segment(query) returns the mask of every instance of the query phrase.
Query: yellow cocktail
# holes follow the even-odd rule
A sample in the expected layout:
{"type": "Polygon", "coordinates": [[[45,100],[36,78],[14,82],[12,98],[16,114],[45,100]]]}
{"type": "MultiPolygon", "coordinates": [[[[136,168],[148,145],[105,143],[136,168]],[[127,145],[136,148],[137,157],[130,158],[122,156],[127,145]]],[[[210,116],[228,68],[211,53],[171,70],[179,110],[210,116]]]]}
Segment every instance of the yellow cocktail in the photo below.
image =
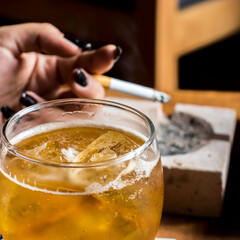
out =
{"type": "Polygon", "coordinates": [[[43,239],[47,240],[64,239],[70,240],[85,239],[108,239],[149,240],[154,239],[160,222],[163,200],[163,179],[161,163],[152,124],[148,118],[135,110],[119,104],[104,101],[84,100],[61,100],[33,106],[19,113],[8,122],[3,129],[3,142],[1,155],[0,176],[0,227],[4,240],[32,240],[43,239]]]}

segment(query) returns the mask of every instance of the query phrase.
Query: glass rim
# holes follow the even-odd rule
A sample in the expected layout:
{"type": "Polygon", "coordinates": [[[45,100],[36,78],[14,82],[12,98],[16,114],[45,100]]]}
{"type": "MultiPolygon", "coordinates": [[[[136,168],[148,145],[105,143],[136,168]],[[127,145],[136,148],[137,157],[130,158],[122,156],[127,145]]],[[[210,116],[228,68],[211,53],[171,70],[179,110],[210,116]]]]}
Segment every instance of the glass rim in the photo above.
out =
{"type": "Polygon", "coordinates": [[[102,167],[123,162],[124,162],[140,155],[148,149],[151,145],[155,137],[155,129],[154,125],[148,116],[136,109],[127,105],[110,100],[94,99],[69,98],[67,99],[60,99],[41,102],[25,108],[19,111],[12,116],[6,121],[2,127],[1,132],[1,138],[3,143],[9,152],[18,157],[30,162],[43,165],[55,167],[66,168],[85,168],[102,167]],[[148,126],[150,131],[149,135],[142,145],[130,152],[118,157],[114,158],[110,160],[107,159],[103,161],[99,162],[90,162],[86,163],[76,162],[59,162],[43,161],[46,159],[38,159],[26,154],[22,151],[15,147],[10,141],[6,135],[6,131],[8,127],[12,122],[21,117],[35,111],[52,105],[57,106],[70,103],[89,104],[103,105],[117,108],[128,111],[142,118],[146,122],[148,126]]]}

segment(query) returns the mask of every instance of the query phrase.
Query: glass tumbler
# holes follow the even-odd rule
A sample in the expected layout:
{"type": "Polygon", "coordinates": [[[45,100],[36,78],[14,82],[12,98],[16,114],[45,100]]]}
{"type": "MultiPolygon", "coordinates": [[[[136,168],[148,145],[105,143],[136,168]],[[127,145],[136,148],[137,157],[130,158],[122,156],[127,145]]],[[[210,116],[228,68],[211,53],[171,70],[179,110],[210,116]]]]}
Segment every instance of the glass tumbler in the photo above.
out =
{"type": "Polygon", "coordinates": [[[122,240],[154,240],[160,223],[163,204],[163,174],[159,150],[157,144],[154,126],[150,119],[140,111],[119,103],[102,100],[74,99],[67,99],[45,102],[28,107],[20,111],[10,118],[3,126],[1,139],[0,176],[0,230],[5,240],[57,240],[61,239],[74,240],[80,239],[95,240],[107,239],[122,240]],[[76,161],[76,147],[82,149],[81,157],[91,160],[76,161]],[[70,160],[64,161],[61,154],[67,155],[70,160]],[[128,143],[138,142],[130,149],[128,143]],[[81,134],[85,134],[85,140],[81,139],[81,134]],[[104,135],[98,138],[100,133],[104,135]],[[90,141],[96,141],[92,145],[90,141]]]}

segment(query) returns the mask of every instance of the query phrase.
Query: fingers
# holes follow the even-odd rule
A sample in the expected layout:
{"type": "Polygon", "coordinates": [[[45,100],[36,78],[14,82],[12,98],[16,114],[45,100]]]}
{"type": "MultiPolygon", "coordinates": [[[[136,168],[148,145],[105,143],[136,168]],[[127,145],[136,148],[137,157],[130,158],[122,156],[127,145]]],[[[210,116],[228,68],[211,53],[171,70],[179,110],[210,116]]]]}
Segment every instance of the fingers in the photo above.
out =
{"type": "Polygon", "coordinates": [[[85,69],[90,73],[97,74],[101,74],[110,70],[118,59],[119,59],[122,53],[122,49],[120,47],[110,44],[102,47],[96,50],[90,51],[85,52],[79,56],[76,62],[76,65],[81,67],[85,69]]]}
{"type": "MultiPolygon", "coordinates": [[[[42,97],[38,96],[36,93],[29,91],[22,93],[22,95],[20,99],[19,100],[20,105],[19,106],[20,109],[26,107],[39,103],[45,101],[42,97]]],[[[15,111],[6,104],[4,104],[1,108],[1,112],[3,117],[6,119],[10,118],[14,113],[15,115],[15,111]]],[[[18,108],[17,110],[19,110],[18,108]]]]}
{"type": "MultiPolygon", "coordinates": [[[[58,91],[58,94],[55,96],[59,98],[68,97],[94,98],[99,99],[104,97],[104,90],[100,83],[85,71],[82,69],[75,69],[69,78],[69,82],[70,90],[68,89],[62,91],[58,91]]],[[[19,101],[20,105],[19,104],[20,109],[45,101],[46,100],[35,93],[31,91],[28,91],[23,93],[19,101]]],[[[1,113],[2,117],[0,119],[0,126],[3,126],[2,125],[6,119],[10,118],[15,112],[15,111],[5,104],[1,107],[1,113]]]]}
{"type": "Polygon", "coordinates": [[[69,78],[69,85],[71,89],[71,90],[77,97],[86,98],[91,98],[100,99],[104,97],[104,89],[99,82],[95,79],[83,69],[75,69],[72,73],[69,78]]]}
{"type": "Polygon", "coordinates": [[[45,96],[48,99],[54,99],[73,98],[91,98],[100,99],[104,97],[104,93],[105,93],[104,89],[100,83],[83,69],[74,69],[70,75],[69,75],[67,80],[67,84],[60,87],[50,94],[45,96]]]}
{"type": "Polygon", "coordinates": [[[22,95],[19,101],[20,101],[20,102],[23,107],[27,107],[44,101],[46,100],[35,93],[31,91],[27,91],[23,93],[22,94],[22,95]]]}
{"type": "MultiPolygon", "coordinates": [[[[56,92],[53,99],[58,98],[80,97],[81,98],[93,98],[100,99],[104,97],[104,89],[96,79],[95,79],[85,71],[82,69],[75,69],[72,73],[69,78],[69,84],[70,88],[58,90],[56,92]]],[[[31,91],[25,91],[27,92],[23,92],[21,97],[19,100],[19,106],[17,110],[39,103],[44,101],[46,100],[35,93],[31,91]]],[[[8,106],[9,105],[4,104],[1,108],[1,112],[3,117],[6,119],[10,118],[15,112],[13,109],[8,106]]]]}
{"type": "Polygon", "coordinates": [[[111,44],[109,44],[95,50],[83,52],[83,53],[79,55],[69,59],[63,58],[58,58],[57,61],[57,67],[61,82],[62,83],[68,83],[69,78],[69,74],[73,73],[72,72],[72,69],[78,68],[82,68],[86,70],[88,72],[92,74],[101,74],[106,72],[109,71],[120,57],[122,53],[122,49],[121,48],[111,44]]]}
{"type": "Polygon", "coordinates": [[[5,103],[1,108],[1,112],[3,117],[6,119],[10,118],[15,112],[7,105],[5,103]]]}
{"type": "Polygon", "coordinates": [[[1,27],[0,30],[0,40],[1,45],[9,49],[15,56],[19,56],[22,52],[29,52],[33,51],[38,52],[42,52],[61,56],[66,57],[72,56],[81,51],[79,47],[64,38],[64,34],[60,32],[57,28],[52,25],[48,23],[24,23],[26,24],[21,24],[9,26],[1,27]]]}
{"type": "MultiPolygon", "coordinates": [[[[57,90],[55,94],[53,99],[58,98],[80,97],[81,98],[95,98],[100,99],[104,97],[104,90],[100,83],[85,71],[82,69],[75,69],[69,78],[69,83],[70,88],[57,90]]],[[[46,100],[34,92],[30,91],[25,91],[27,92],[23,92],[21,97],[19,100],[20,105],[19,106],[17,110],[39,103],[40,103],[46,100]]],[[[10,118],[15,112],[13,109],[8,106],[9,105],[4,104],[1,108],[1,112],[3,117],[6,119],[10,118]]]]}

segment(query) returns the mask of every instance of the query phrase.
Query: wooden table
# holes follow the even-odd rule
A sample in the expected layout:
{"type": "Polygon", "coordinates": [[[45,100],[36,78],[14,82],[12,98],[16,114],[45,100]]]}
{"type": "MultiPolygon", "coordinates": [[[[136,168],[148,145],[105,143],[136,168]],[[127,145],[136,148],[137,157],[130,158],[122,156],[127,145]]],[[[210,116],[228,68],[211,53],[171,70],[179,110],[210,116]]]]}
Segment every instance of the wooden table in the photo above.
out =
{"type": "MultiPolygon", "coordinates": [[[[240,180],[239,174],[240,168],[240,93],[231,94],[226,92],[222,99],[219,93],[217,98],[215,92],[197,92],[193,91],[185,92],[178,91],[170,95],[172,96],[172,101],[168,104],[164,105],[163,109],[165,113],[172,113],[175,103],[185,103],[224,107],[230,107],[236,109],[238,117],[238,121],[234,140],[231,158],[230,167],[223,210],[222,216],[218,219],[214,219],[195,217],[191,217],[175,215],[170,215],[163,213],[162,219],[157,236],[157,237],[168,238],[174,238],[178,240],[240,240],[240,197],[238,193],[240,180]]],[[[127,97],[134,98],[131,96],[111,91],[107,91],[107,95],[121,97],[127,97]]]]}

